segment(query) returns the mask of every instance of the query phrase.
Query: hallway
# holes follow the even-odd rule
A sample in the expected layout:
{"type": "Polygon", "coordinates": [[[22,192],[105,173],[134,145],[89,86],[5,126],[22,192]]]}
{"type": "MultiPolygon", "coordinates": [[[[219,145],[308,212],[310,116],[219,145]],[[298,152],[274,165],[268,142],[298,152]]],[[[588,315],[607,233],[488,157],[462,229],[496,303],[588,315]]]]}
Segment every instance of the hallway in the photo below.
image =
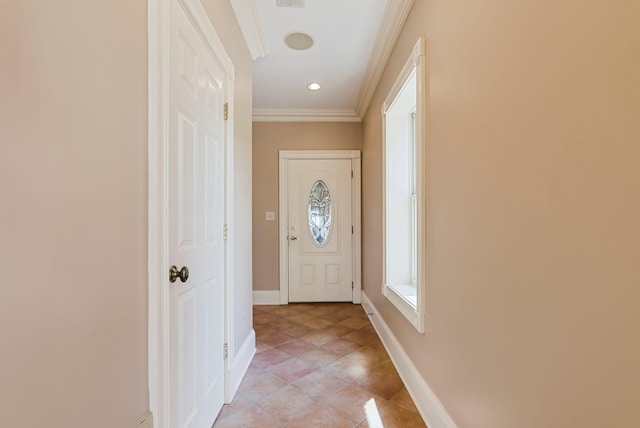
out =
{"type": "Polygon", "coordinates": [[[426,427],[361,306],[348,303],[309,303],[284,306],[254,306],[254,321],[257,340],[257,353],[232,403],[225,406],[214,424],[215,428],[268,427],[329,427],[333,428],[370,427],[426,427]]]}

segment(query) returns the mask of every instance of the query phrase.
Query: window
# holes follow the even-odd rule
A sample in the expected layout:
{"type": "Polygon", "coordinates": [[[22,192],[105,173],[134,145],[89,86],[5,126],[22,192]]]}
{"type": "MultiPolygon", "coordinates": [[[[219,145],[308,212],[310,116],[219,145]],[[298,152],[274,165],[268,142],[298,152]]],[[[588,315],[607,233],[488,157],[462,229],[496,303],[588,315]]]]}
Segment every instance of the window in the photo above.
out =
{"type": "Polygon", "coordinates": [[[314,183],[311,190],[308,207],[308,221],[311,234],[314,242],[320,247],[326,244],[327,239],[331,230],[331,221],[332,213],[331,198],[328,187],[324,181],[319,180],[314,183]]]}
{"type": "Polygon", "coordinates": [[[426,42],[422,36],[414,48],[411,55],[397,79],[382,107],[383,123],[384,218],[383,225],[383,293],[414,326],[420,333],[425,331],[425,297],[424,293],[425,279],[425,151],[426,59],[426,42]]]}

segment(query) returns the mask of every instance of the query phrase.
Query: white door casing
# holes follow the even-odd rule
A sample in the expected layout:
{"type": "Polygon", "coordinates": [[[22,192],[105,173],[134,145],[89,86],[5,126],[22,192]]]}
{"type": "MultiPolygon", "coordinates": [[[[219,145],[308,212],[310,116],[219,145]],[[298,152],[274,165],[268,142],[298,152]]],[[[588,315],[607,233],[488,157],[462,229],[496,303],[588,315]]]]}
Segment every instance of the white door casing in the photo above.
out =
{"type": "Polygon", "coordinates": [[[361,282],[360,261],[360,151],[280,151],[280,303],[320,301],[349,301],[360,303],[361,282]],[[309,223],[309,201],[314,186],[328,191],[331,209],[331,226],[325,239],[320,242],[314,238],[309,223]]]}
{"type": "Polygon", "coordinates": [[[232,176],[232,120],[224,121],[225,102],[232,100],[233,66],[199,2],[195,0],[161,0],[149,3],[149,269],[149,377],[150,405],[157,428],[202,428],[211,426],[225,399],[225,374],[224,343],[230,341],[229,325],[225,325],[232,294],[229,290],[229,270],[233,262],[229,251],[232,240],[223,241],[223,226],[232,211],[232,181],[226,177],[232,176]],[[169,283],[168,274],[170,265],[187,266],[190,271],[188,281],[169,283]]]}

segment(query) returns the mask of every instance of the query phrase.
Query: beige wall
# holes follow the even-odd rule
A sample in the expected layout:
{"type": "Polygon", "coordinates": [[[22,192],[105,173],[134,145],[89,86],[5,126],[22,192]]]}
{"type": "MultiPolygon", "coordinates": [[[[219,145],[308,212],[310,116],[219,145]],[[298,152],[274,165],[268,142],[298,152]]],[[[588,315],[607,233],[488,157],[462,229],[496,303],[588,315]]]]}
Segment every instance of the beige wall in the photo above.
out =
{"type": "Polygon", "coordinates": [[[253,166],[253,264],[254,290],[279,290],[278,199],[278,150],[360,150],[362,146],[362,127],[360,123],[311,123],[301,122],[295,123],[253,122],[253,157],[256,161],[253,166]],[[265,211],[272,211],[276,213],[276,221],[265,221],[265,211]]]}
{"type": "Polygon", "coordinates": [[[582,2],[570,0],[533,2],[416,0],[364,122],[363,171],[363,265],[365,290],[419,370],[460,427],[489,428],[640,426],[640,272],[638,261],[640,250],[640,84],[640,26],[640,2],[582,2]],[[380,105],[419,35],[429,36],[431,69],[427,178],[427,333],[421,336],[381,295],[381,138],[380,105]]]}
{"type": "MultiPolygon", "coordinates": [[[[3,267],[0,287],[0,427],[66,427],[132,428],[149,408],[148,386],[147,321],[147,2],[114,0],[104,1],[65,0],[61,2],[7,1],[0,6],[0,167],[0,258],[3,267]]],[[[234,323],[237,341],[243,341],[251,330],[251,272],[243,268],[251,263],[250,169],[251,161],[251,60],[227,0],[210,0],[204,4],[236,68],[235,108],[237,229],[236,260],[238,265],[234,323]]]]}
{"type": "Polygon", "coordinates": [[[2,264],[0,307],[0,427],[133,427],[148,409],[147,346],[147,21],[146,2],[117,0],[102,1],[66,0],[62,2],[19,0],[2,2],[0,13],[0,181],[0,259],[2,264]]]}

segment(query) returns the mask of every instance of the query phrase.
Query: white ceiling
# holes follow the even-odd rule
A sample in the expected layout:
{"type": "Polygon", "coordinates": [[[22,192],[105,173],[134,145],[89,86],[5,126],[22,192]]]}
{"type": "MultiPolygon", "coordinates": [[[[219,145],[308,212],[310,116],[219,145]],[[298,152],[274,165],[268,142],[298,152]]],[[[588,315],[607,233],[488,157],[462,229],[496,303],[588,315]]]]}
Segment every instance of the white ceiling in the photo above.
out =
{"type": "Polygon", "coordinates": [[[256,0],[255,4],[259,21],[263,31],[267,55],[254,61],[253,72],[253,105],[255,109],[355,110],[360,90],[383,16],[388,0],[305,0],[304,8],[290,7],[277,7],[276,0],[256,0]],[[283,41],[284,37],[291,32],[304,32],[311,36],[315,43],[308,51],[296,51],[286,46],[283,41]],[[318,82],[322,89],[314,92],[307,89],[307,83],[318,82]]]}
{"type": "Polygon", "coordinates": [[[253,76],[253,121],[362,121],[375,90],[414,0],[229,0],[254,63],[253,76]],[[297,51],[286,46],[283,38],[294,32],[308,33],[316,42],[309,50],[297,51]],[[303,1],[304,7],[278,7],[277,2],[294,3],[303,1]],[[317,82],[323,86],[319,92],[308,91],[307,84],[317,82]]]}

